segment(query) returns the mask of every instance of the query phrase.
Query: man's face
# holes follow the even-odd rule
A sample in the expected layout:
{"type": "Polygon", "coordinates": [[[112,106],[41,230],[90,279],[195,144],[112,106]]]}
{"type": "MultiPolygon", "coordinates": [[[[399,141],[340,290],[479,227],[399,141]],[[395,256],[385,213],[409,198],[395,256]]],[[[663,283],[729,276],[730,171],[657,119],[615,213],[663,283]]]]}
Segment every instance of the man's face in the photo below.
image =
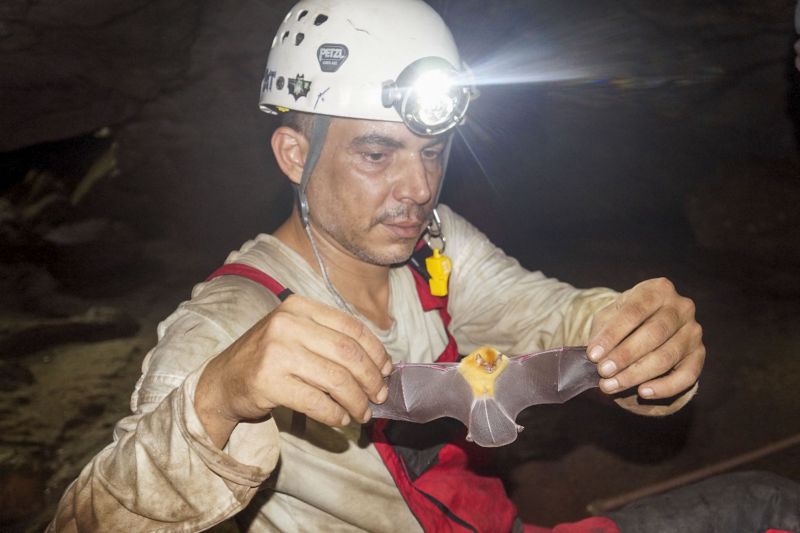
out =
{"type": "Polygon", "coordinates": [[[334,244],[354,256],[368,263],[386,266],[406,261],[428,222],[442,176],[443,154],[447,137],[421,137],[414,134],[401,123],[383,122],[337,118],[332,120],[323,151],[308,185],[307,193],[311,224],[334,244]]]}

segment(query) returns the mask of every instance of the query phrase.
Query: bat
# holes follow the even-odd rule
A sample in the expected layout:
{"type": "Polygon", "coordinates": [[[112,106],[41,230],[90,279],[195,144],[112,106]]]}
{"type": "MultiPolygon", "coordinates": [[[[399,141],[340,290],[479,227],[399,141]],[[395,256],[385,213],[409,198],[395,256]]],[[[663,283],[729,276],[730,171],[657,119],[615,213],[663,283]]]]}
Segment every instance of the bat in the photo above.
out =
{"type": "Polygon", "coordinates": [[[485,447],[496,447],[510,444],[524,428],[516,423],[516,416],[526,407],[538,404],[563,403],[584,391],[598,386],[599,380],[596,364],[589,361],[585,347],[566,347],[514,357],[509,357],[492,348],[482,347],[456,363],[396,363],[388,379],[389,396],[383,404],[370,404],[373,418],[384,418],[422,423],[443,417],[456,418],[468,428],[467,439],[485,447]]]}

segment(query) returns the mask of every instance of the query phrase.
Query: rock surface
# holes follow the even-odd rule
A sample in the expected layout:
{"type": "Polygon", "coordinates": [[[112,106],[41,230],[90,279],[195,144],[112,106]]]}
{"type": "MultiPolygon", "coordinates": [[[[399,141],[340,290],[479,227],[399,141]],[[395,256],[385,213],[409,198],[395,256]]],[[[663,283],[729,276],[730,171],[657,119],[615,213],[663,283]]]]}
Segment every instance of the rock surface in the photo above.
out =
{"type": "Polygon", "coordinates": [[[0,7],[0,93],[2,124],[0,128],[0,152],[46,141],[72,137],[133,118],[144,103],[158,98],[159,94],[181,83],[189,65],[189,51],[194,44],[201,8],[198,2],[187,0],[115,0],[109,1],[9,0],[0,7]]]}
{"type": "Polygon", "coordinates": [[[103,340],[128,337],[134,335],[138,329],[138,325],[132,317],[120,310],[107,307],[91,307],[85,313],[65,318],[25,318],[13,320],[6,319],[0,326],[0,357],[15,358],[56,345],[72,342],[93,342],[103,340]]]}

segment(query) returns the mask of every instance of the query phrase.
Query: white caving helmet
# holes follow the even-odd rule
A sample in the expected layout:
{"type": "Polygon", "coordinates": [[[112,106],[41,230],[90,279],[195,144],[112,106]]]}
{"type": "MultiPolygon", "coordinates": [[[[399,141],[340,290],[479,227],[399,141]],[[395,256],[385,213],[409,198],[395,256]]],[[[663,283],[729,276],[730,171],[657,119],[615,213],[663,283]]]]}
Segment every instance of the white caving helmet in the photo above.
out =
{"type": "Polygon", "coordinates": [[[272,42],[260,96],[260,109],[273,114],[291,110],[323,115],[406,123],[411,130],[422,135],[435,135],[451,129],[463,119],[470,99],[470,82],[451,33],[439,15],[423,0],[302,0],[289,11],[272,42]]]}

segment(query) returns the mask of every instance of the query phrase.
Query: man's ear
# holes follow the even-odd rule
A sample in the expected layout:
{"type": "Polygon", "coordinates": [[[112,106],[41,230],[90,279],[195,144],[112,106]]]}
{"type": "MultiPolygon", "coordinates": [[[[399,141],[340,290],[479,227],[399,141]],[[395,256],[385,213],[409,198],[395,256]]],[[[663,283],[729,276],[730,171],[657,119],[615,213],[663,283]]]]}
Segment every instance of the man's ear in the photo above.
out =
{"type": "Polygon", "coordinates": [[[284,126],[276,128],[271,138],[271,146],[275,156],[278,165],[283,172],[293,183],[298,184],[300,183],[309,147],[309,142],[303,134],[291,128],[284,126]]]}

